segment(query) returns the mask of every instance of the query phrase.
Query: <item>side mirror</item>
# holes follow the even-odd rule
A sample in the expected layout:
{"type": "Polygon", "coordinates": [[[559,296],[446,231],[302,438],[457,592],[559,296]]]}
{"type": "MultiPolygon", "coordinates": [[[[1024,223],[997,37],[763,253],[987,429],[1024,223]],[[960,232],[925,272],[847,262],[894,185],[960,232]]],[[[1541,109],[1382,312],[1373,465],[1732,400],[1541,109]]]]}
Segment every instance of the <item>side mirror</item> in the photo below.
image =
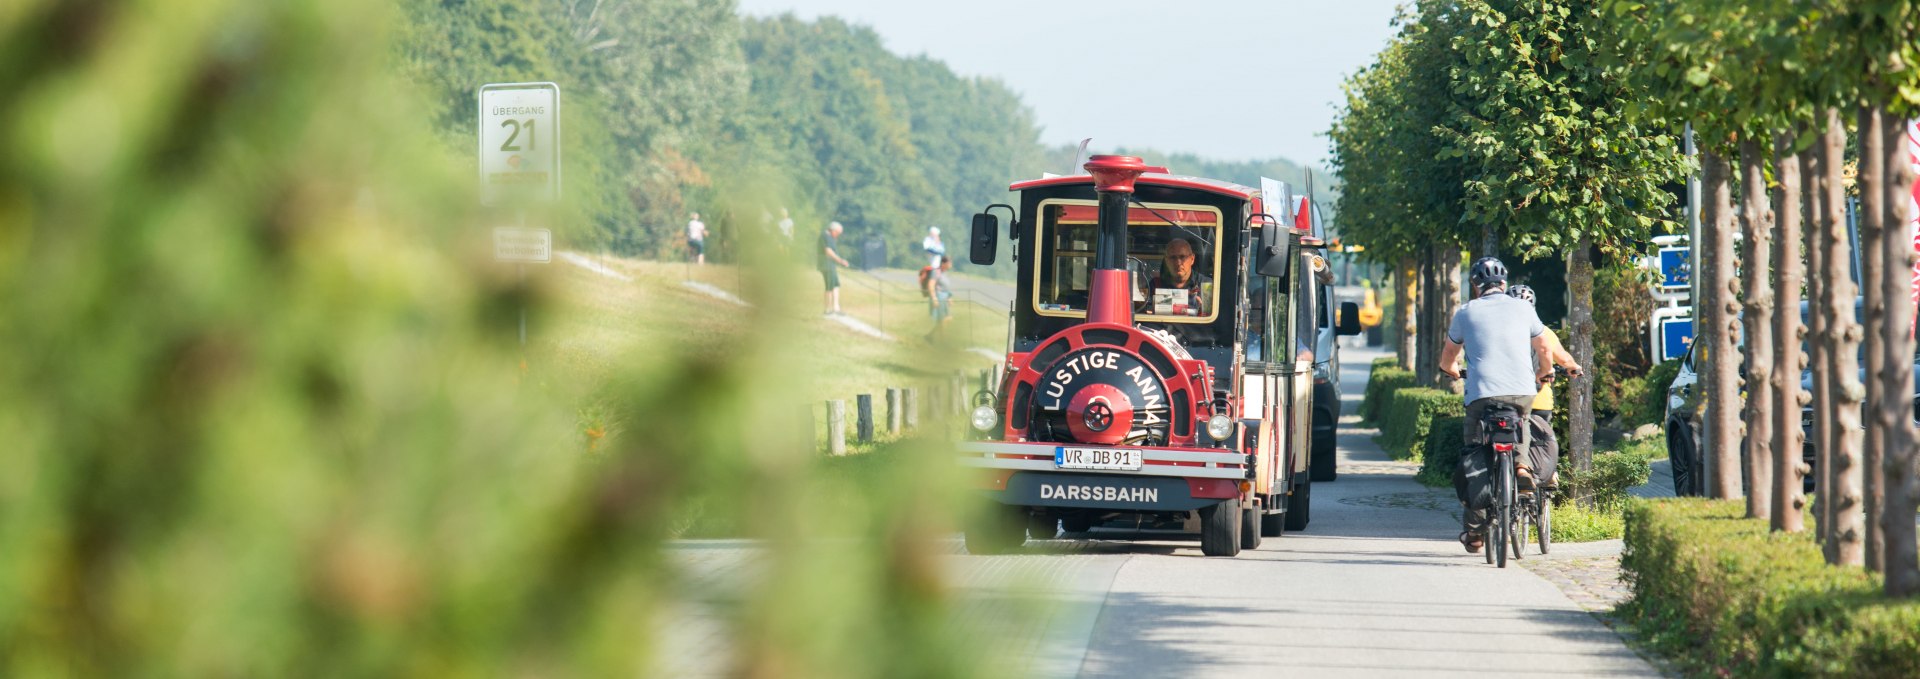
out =
{"type": "Polygon", "coordinates": [[[1339,308],[1338,319],[1336,331],[1337,336],[1349,336],[1361,334],[1362,329],[1359,318],[1359,305],[1354,302],[1342,302],[1339,308]]]}
{"type": "Polygon", "coordinates": [[[999,235],[997,217],[989,213],[978,213],[973,216],[970,239],[970,261],[976,265],[992,265],[996,258],[999,235]]]}
{"type": "Polygon", "coordinates": [[[1287,278],[1292,258],[1287,256],[1288,247],[1284,244],[1269,244],[1262,247],[1264,260],[1258,267],[1258,273],[1263,276],[1283,279],[1287,278]]]}

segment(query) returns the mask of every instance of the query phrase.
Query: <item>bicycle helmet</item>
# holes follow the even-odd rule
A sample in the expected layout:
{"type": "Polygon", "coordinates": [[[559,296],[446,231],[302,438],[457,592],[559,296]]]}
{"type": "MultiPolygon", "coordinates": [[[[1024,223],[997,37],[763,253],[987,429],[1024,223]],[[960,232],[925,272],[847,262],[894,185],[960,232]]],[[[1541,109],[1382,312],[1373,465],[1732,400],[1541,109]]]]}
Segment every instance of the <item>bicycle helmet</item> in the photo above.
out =
{"type": "Polygon", "coordinates": [[[1526,285],[1517,284],[1509,287],[1507,291],[1508,295],[1524,301],[1531,305],[1536,304],[1536,293],[1532,288],[1526,285]]]}
{"type": "Polygon", "coordinates": [[[1474,262],[1471,268],[1469,281],[1475,290],[1482,290],[1488,285],[1505,283],[1508,275],[1507,269],[1501,261],[1493,257],[1484,257],[1474,262]]]}

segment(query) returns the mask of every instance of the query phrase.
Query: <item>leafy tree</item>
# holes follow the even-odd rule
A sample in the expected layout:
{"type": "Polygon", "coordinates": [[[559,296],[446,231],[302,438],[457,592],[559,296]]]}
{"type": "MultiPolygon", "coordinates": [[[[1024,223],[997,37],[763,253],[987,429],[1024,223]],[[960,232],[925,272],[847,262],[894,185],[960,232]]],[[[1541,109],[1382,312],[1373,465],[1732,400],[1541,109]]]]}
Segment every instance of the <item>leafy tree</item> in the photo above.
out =
{"type": "MultiPolygon", "coordinates": [[[[1338,204],[1343,236],[1366,247],[1369,258],[1395,266],[1402,279],[1418,279],[1418,313],[1406,314],[1420,330],[1414,338],[1416,373],[1425,384],[1437,380],[1437,355],[1457,297],[1459,250],[1466,242],[1457,221],[1464,210],[1465,163],[1460,157],[1442,153],[1446,146],[1436,131],[1457,94],[1449,87],[1451,66],[1461,58],[1449,45],[1459,23],[1451,2],[1422,3],[1396,18],[1400,31],[1374,64],[1350,78],[1344,86],[1347,101],[1329,133],[1333,148],[1333,164],[1343,179],[1338,204]]],[[[1414,295],[1404,294],[1403,305],[1414,305],[1414,295]]]]}
{"type": "MultiPolygon", "coordinates": [[[[1453,72],[1453,88],[1466,102],[1454,109],[1444,130],[1450,154],[1468,161],[1466,219],[1479,222],[1530,257],[1546,251],[1564,252],[1568,258],[1568,284],[1573,296],[1569,349],[1583,366],[1593,364],[1593,250],[1617,256],[1645,240],[1654,227],[1674,228],[1665,210],[1675,199],[1662,186],[1680,180],[1686,167],[1672,121],[1658,118],[1629,119],[1622,103],[1644,99],[1647,93],[1627,77],[1643,60],[1613,39],[1599,5],[1548,0],[1467,1],[1459,3],[1462,28],[1451,44],[1465,59],[1453,72]]],[[[1575,381],[1570,395],[1572,417],[1569,450],[1575,470],[1585,470],[1591,465],[1593,422],[1591,378],[1575,381]]]]}

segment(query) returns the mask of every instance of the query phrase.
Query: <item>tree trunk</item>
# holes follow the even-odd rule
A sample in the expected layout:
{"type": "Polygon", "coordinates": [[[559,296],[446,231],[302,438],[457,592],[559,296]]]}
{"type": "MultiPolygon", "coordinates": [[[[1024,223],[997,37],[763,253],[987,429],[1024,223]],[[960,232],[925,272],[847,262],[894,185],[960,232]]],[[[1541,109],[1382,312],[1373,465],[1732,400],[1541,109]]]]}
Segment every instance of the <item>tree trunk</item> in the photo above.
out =
{"type": "Polygon", "coordinates": [[[1842,177],[1846,131],[1836,110],[1828,110],[1826,133],[1820,144],[1825,181],[1821,225],[1826,234],[1824,259],[1828,265],[1825,306],[1830,378],[1834,416],[1833,480],[1835,564],[1857,566],[1863,564],[1863,517],[1861,509],[1861,402],[1864,396],[1857,358],[1861,330],[1854,313],[1855,289],[1849,273],[1851,254],[1844,213],[1845,198],[1842,177]]]}
{"type": "Polygon", "coordinates": [[[1747,517],[1766,520],[1772,512],[1772,392],[1768,387],[1774,359],[1772,347],[1772,307],[1774,295],[1769,285],[1769,260],[1772,237],[1764,166],[1766,158],[1758,141],[1749,136],[1739,143],[1743,193],[1742,228],[1744,238],[1741,265],[1745,312],[1742,318],[1742,336],[1746,338],[1746,373],[1741,379],[1747,395],[1742,411],[1746,432],[1747,517]]]}
{"type": "Polygon", "coordinates": [[[1416,383],[1421,386],[1430,386],[1434,383],[1438,362],[1437,352],[1441,345],[1436,342],[1441,338],[1436,321],[1436,310],[1439,306],[1437,267],[1437,254],[1430,250],[1420,257],[1419,271],[1418,320],[1419,332],[1417,336],[1418,353],[1415,365],[1416,383]]]}
{"type": "Polygon", "coordinates": [[[1800,348],[1802,332],[1799,310],[1803,275],[1801,257],[1801,156],[1793,152],[1793,134],[1781,134],[1775,142],[1777,177],[1781,187],[1772,257],[1774,265],[1769,287],[1778,295],[1776,310],[1772,320],[1774,359],[1767,388],[1771,391],[1772,416],[1773,493],[1771,511],[1771,528],[1776,531],[1797,532],[1804,531],[1802,481],[1801,377],[1802,356],[1800,348]]]}
{"type": "MultiPolygon", "coordinates": [[[[1566,280],[1571,299],[1567,327],[1570,344],[1568,348],[1576,363],[1590,370],[1594,359],[1594,332],[1593,307],[1594,271],[1591,254],[1592,242],[1590,233],[1585,232],[1568,254],[1566,280]]],[[[1584,473],[1592,469],[1594,424],[1592,372],[1588,376],[1572,380],[1567,395],[1569,411],[1569,431],[1565,449],[1574,470],[1584,473]]]]}
{"type": "Polygon", "coordinates": [[[1832,488],[1832,403],[1828,372],[1825,368],[1830,362],[1823,339],[1825,335],[1824,285],[1831,272],[1824,258],[1824,232],[1820,227],[1820,216],[1824,214],[1824,186],[1825,172],[1819,151],[1811,148],[1800,153],[1805,165],[1802,177],[1803,219],[1803,247],[1807,258],[1806,297],[1808,309],[1806,335],[1804,339],[1812,382],[1811,398],[1813,419],[1812,444],[1815,450],[1817,536],[1821,544],[1825,558],[1830,564],[1836,558],[1832,536],[1833,515],[1832,488]]]}
{"type": "Polygon", "coordinates": [[[1398,358],[1400,367],[1407,370],[1414,370],[1417,353],[1416,337],[1421,328],[1416,325],[1419,265],[1416,258],[1410,256],[1402,259],[1396,272],[1396,280],[1399,286],[1399,299],[1397,303],[1401,325],[1401,331],[1397,347],[1398,358]]]}
{"type": "MultiPolygon", "coordinates": [[[[1450,246],[1440,250],[1436,270],[1440,306],[1437,310],[1434,326],[1436,330],[1436,357],[1440,348],[1444,347],[1450,328],[1453,313],[1462,302],[1460,279],[1461,269],[1461,247],[1450,246]]],[[[1459,387],[1452,378],[1437,374],[1432,386],[1459,393],[1459,387]]]]}
{"type": "MultiPolygon", "coordinates": [[[[1888,308],[1883,289],[1874,283],[1883,278],[1884,258],[1875,256],[1886,228],[1883,196],[1874,187],[1883,186],[1885,179],[1885,162],[1879,112],[1871,107],[1862,107],[1858,113],[1856,132],[1858,147],[1858,183],[1861,188],[1858,218],[1860,248],[1862,252],[1859,292],[1862,299],[1861,321],[1863,325],[1865,404],[1877,404],[1883,401],[1883,374],[1885,366],[1884,340],[1888,308]]],[[[1865,428],[1860,462],[1863,497],[1863,565],[1870,571],[1881,571],[1884,565],[1882,534],[1877,522],[1883,496],[1882,469],[1886,439],[1886,424],[1873,413],[1863,413],[1865,428]]]]}
{"type": "Polygon", "coordinates": [[[1881,136],[1886,146],[1880,155],[1886,164],[1885,181],[1880,188],[1885,210],[1882,290],[1888,304],[1885,378],[1880,415],[1887,427],[1884,467],[1882,517],[1886,593],[1897,598],[1920,595],[1920,556],[1917,551],[1915,515],[1920,506],[1920,456],[1915,450],[1916,435],[1911,417],[1914,307],[1913,276],[1913,239],[1908,226],[1914,218],[1911,189],[1916,179],[1906,142],[1907,122],[1881,111],[1881,136]]]}
{"type": "Polygon", "coordinates": [[[1701,382],[1706,408],[1702,425],[1705,445],[1701,455],[1709,496],[1729,500],[1739,496],[1741,483],[1739,457],[1741,439],[1737,372],[1740,361],[1735,339],[1734,252],[1729,166],[1723,157],[1704,149],[1700,155],[1704,169],[1707,222],[1702,224],[1701,272],[1705,277],[1702,299],[1697,302],[1698,321],[1696,342],[1704,341],[1706,363],[1701,382]]]}

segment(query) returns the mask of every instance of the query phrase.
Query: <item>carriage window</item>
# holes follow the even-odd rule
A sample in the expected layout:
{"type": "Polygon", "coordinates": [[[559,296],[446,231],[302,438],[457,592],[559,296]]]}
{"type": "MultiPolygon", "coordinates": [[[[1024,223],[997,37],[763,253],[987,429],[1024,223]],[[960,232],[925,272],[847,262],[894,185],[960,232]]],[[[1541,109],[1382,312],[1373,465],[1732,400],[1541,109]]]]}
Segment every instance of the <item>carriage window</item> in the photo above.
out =
{"type": "MultiPolygon", "coordinates": [[[[1207,323],[1218,317],[1216,280],[1220,274],[1217,247],[1221,231],[1222,213],[1214,207],[1171,204],[1149,204],[1129,209],[1129,265],[1133,272],[1133,302],[1138,321],[1185,323],[1207,323]]],[[[1053,200],[1040,203],[1040,248],[1033,298],[1034,311],[1045,316],[1083,317],[1087,308],[1097,228],[1097,202],[1080,200],[1053,200]]]]}

